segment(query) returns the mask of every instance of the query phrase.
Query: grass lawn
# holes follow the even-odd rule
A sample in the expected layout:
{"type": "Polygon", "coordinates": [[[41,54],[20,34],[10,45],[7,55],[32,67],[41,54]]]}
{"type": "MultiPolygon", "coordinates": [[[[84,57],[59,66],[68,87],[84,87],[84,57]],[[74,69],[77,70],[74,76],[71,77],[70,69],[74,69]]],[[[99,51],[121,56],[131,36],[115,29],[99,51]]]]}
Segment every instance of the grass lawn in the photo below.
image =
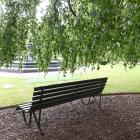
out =
{"type": "Polygon", "coordinates": [[[1,74],[0,77],[0,107],[12,105],[19,104],[26,102],[31,101],[32,94],[33,92],[33,88],[36,86],[48,85],[50,84],[66,82],[71,81],[84,79],[88,79],[102,77],[108,77],[108,80],[106,88],[105,86],[104,94],[110,93],[125,92],[139,92],[140,94],[140,65],[138,65],[133,69],[129,69],[125,70],[123,66],[119,64],[115,65],[113,69],[108,65],[106,66],[102,66],[100,70],[98,72],[97,70],[91,71],[92,70],[88,69],[87,68],[85,72],[82,68],[78,71],[77,71],[72,75],[68,72],[64,78],[63,72],[59,74],[55,73],[50,73],[45,76],[42,74],[19,74],[15,76],[9,76],[5,74],[1,74]]]}

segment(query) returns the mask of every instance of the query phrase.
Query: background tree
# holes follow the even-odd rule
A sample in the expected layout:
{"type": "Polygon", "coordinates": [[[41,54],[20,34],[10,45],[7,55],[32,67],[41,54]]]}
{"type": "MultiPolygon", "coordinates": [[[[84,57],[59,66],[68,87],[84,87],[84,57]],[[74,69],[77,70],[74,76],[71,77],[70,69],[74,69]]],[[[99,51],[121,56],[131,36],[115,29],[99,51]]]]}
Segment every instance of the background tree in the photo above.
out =
{"type": "Polygon", "coordinates": [[[1,0],[0,3],[0,66],[7,66],[7,67],[11,65],[13,60],[16,60],[17,58],[21,61],[22,61],[24,54],[25,49],[26,51],[25,43],[27,38],[27,34],[30,27],[35,20],[36,9],[37,1],[35,0],[1,0]]]}
{"type": "Polygon", "coordinates": [[[69,69],[73,71],[77,68],[83,66],[92,66],[98,69],[100,68],[100,65],[104,65],[109,63],[113,65],[119,62],[119,61],[123,61],[125,66],[129,66],[130,68],[136,65],[137,62],[140,57],[140,0],[72,0],[50,0],[49,5],[46,10],[41,22],[37,21],[35,16],[36,8],[40,2],[39,0],[25,0],[24,2],[21,0],[12,1],[12,5],[10,0],[1,1],[6,8],[3,9],[7,12],[1,12],[0,21],[1,22],[0,29],[0,50],[1,56],[0,61],[1,65],[6,64],[10,64],[15,59],[17,55],[22,54],[25,48],[25,41],[27,38],[27,32],[30,28],[33,38],[32,40],[33,44],[33,52],[36,57],[38,65],[42,70],[46,71],[51,59],[58,56],[62,58],[62,69],[65,70],[69,69]],[[14,17],[16,18],[16,22],[14,21],[14,17]]]}

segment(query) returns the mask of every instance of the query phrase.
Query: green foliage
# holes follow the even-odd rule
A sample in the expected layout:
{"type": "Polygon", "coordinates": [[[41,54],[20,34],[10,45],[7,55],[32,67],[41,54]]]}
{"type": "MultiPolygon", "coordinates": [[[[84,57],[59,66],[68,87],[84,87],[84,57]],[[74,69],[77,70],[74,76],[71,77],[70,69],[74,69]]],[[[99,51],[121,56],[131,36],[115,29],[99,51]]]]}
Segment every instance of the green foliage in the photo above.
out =
{"type": "Polygon", "coordinates": [[[25,49],[25,42],[27,38],[28,29],[32,23],[32,19],[33,21],[35,18],[35,14],[36,4],[35,6],[36,1],[30,0],[11,0],[3,0],[1,1],[0,10],[0,57],[0,66],[4,65],[9,66],[12,64],[12,61],[19,57],[19,59],[22,59],[22,57],[21,57],[25,49]]]}
{"type": "Polygon", "coordinates": [[[110,62],[113,65],[120,61],[124,61],[124,66],[134,67],[137,62],[138,58],[140,58],[140,4],[139,0],[71,0],[50,0],[44,16],[43,17],[41,22],[36,21],[35,14],[37,5],[41,2],[36,0],[25,1],[16,0],[19,2],[12,2],[12,6],[8,6],[11,1],[7,0],[3,2],[6,7],[6,12],[0,16],[0,54],[1,56],[0,61],[1,65],[11,63],[15,59],[17,55],[21,55],[25,48],[25,41],[27,38],[27,33],[29,29],[32,34],[33,38],[33,47],[32,51],[36,57],[38,65],[42,70],[47,71],[48,64],[50,63],[51,59],[58,56],[62,58],[62,70],[70,69],[72,72],[78,67],[91,65],[99,70],[100,65],[105,65],[110,62]]]}

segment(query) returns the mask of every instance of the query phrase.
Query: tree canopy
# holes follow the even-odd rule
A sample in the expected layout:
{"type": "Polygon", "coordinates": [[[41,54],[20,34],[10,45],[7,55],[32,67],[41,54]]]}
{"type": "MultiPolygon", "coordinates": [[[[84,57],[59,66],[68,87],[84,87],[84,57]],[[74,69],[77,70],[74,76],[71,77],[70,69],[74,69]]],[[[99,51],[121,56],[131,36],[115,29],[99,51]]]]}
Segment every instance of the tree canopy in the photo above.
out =
{"type": "Polygon", "coordinates": [[[83,66],[91,66],[98,69],[100,68],[100,65],[104,65],[109,63],[113,65],[123,60],[124,66],[129,66],[130,68],[136,65],[137,62],[140,57],[140,0],[49,0],[49,4],[45,11],[41,21],[38,21],[36,18],[37,6],[42,2],[39,0],[0,0],[0,66],[7,65],[5,66],[10,66],[14,60],[18,59],[22,61],[26,52],[25,43],[28,37],[29,31],[32,35],[29,40],[33,43],[32,51],[34,55],[38,65],[42,70],[47,71],[48,65],[52,58],[62,57],[62,70],[66,70],[69,69],[73,71],[77,68],[83,66]]]}

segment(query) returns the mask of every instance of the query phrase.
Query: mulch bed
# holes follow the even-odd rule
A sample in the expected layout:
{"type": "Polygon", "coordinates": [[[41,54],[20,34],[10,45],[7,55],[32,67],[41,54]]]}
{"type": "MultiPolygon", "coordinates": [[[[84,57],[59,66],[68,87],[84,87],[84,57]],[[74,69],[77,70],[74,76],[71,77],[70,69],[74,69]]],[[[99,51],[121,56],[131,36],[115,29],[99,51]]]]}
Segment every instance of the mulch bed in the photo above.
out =
{"type": "Polygon", "coordinates": [[[42,121],[42,127],[46,135],[41,136],[35,124],[34,119],[31,127],[26,126],[22,118],[21,112],[16,111],[15,108],[8,109],[4,109],[0,110],[0,140],[140,140],[140,95],[115,95],[111,96],[104,96],[102,102],[102,106],[103,112],[102,114],[95,104],[91,104],[87,106],[83,105],[80,100],[78,100],[58,106],[43,110],[42,121]]]}

